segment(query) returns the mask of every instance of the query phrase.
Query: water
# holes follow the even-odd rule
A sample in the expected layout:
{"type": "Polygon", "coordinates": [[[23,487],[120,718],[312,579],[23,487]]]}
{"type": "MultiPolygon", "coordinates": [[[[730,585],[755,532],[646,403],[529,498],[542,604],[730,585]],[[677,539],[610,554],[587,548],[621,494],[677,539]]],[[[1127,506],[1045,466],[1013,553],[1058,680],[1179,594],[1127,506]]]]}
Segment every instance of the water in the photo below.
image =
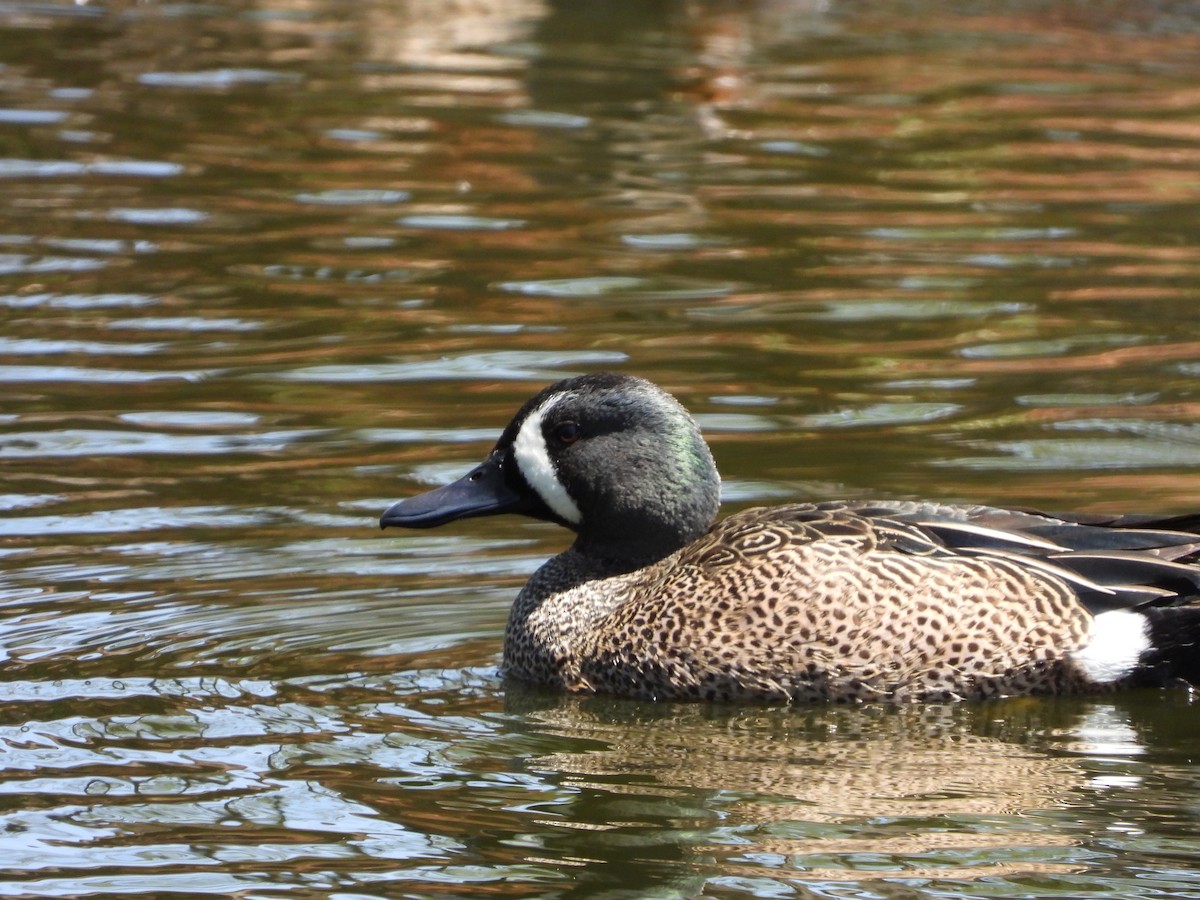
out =
{"type": "Polygon", "coordinates": [[[375,519],[386,503],[466,470],[531,391],[564,374],[610,368],[646,375],[676,393],[701,419],[723,472],[729,508],[793,497],[917,496],[1088,510],[1175,512],[1200,508],[1200,327],[1193,307],[1200,266],[1200,13],[1181,4],[541,3],[299,2],[2,3],[0,15],[0,895],[36,897],[105,895],[917,898],[932,897],[1197,897],[1198,711],[1185,691],[893,709],[735,709],[561,697],[498,681],[495,671],[508,601],[565,535],[541,523],[479,520],[424,534],[379,534],[375,519]]]}

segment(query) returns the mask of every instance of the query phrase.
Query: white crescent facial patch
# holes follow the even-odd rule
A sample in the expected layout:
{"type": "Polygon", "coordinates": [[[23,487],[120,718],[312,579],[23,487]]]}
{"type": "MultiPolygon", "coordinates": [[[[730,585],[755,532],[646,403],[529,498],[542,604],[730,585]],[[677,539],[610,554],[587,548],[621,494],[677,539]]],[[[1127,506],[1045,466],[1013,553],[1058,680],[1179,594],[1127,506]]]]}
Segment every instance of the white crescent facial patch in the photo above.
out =
{"type": "Polygon", "coordinates": [[[567,395],[558,394],[549,398],[529,415],[522,424],[513,443],[513,456],[525,480],[553,512],[564,520],[573,524],[580,524],[582,517],[577,505],[560,480],[549,454],[542,428],[545,415],[567,395]]]}

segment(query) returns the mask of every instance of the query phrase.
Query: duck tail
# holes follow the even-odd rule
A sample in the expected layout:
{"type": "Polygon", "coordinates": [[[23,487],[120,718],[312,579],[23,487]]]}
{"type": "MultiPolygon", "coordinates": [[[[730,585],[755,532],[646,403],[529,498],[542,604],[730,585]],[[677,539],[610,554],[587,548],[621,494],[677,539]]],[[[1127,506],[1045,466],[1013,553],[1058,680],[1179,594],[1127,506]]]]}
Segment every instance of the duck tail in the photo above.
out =
{"type": "Polygon", "coordinates": [[[1185,604],[1173,606],[1147,606],[1136,609],[1109,610],[1094,616],[1089,643],[1072,654],[1073,661],[1088,681],[1097,686],[1160,686],[1182,680],[1200,687],[1200,605],[1185,604]]]}
{"type": "Polygon", "coordinates": [[[1135,613],[1145,618],[1145,637],[1149,647],[1141,654],[1139,669],[1143,677],[1136,680],[1156,684],[1181,679],[1193,685],[1200,686],[1200,605],[1181,605],[1143,608],[1135,613]]]}

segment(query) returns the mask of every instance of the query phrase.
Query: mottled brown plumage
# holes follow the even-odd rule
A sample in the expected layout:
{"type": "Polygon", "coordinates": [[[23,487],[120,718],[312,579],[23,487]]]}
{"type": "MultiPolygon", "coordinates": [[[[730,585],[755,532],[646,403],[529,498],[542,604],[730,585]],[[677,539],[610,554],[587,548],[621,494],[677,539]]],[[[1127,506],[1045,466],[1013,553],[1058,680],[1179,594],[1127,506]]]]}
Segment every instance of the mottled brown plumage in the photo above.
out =
{"type": "Polygon", "coordinates": [[[1108,689],[1198,675],[1193,639],[1200,635],[1200,614],[1194,606],[1200,571],[1192,562],[1200,543],[1192,519],[1088,521],[985,507],[890,501],[801,504],[745,510],[710,527],[716,511],[716,469],[694,423],[673,398],[646,382],[626,376],[599,375],[559,382],[529,400],[506,430],[488,460],[458,483],[389,508],[382,523],[424,528],[467,516],[515,511],[560,522],[579,533],[575,544],[536,572],[514,602],[506,632],[503,668],[516,678],[577,691],[594,691],[644,699],[806,701],[941,699],[1108,689]]]}
{"type": "Polygon", "coordinates": [[[1066,656],[1086,644],[1091,617],[1063,578],[1041,573],[1004,558],[959,555],[932,542],[920,529],[893,518],[861,515],[849,506],[753,508],[725,519],[697,541],[657,563],[623,575],[575,584],[584,568],[570,551],[544,567],[517,597],[506,636],[504,666],[514,676],[531,681],[647,699],[712,700],[859,700],[970,697],[1083,689],[1085,681],[1066,656]]]}

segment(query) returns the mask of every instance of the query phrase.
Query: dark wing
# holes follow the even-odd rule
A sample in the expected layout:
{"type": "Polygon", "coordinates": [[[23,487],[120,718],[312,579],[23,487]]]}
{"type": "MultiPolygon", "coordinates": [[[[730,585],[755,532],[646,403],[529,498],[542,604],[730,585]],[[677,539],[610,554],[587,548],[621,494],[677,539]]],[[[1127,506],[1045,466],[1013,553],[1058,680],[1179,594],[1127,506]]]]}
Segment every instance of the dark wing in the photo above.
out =
{"type": "Polygon", "coordinates": [[[796,538],[814,540],[849,538],[869,539],[875,546],[913,555],[1004,559],[1057,577],[1069,583],[1081,601],[1093,614],[1115,609],[1200,603],[1200,516],[1179,516],[1157,519],[1144,516],[1113,517],[1060,515],[991,507],[898,501],[840,501],[815,504],[799,504],[755,511],[751,518],[761,523],[764,517],[786,525],[796,538]]]}

